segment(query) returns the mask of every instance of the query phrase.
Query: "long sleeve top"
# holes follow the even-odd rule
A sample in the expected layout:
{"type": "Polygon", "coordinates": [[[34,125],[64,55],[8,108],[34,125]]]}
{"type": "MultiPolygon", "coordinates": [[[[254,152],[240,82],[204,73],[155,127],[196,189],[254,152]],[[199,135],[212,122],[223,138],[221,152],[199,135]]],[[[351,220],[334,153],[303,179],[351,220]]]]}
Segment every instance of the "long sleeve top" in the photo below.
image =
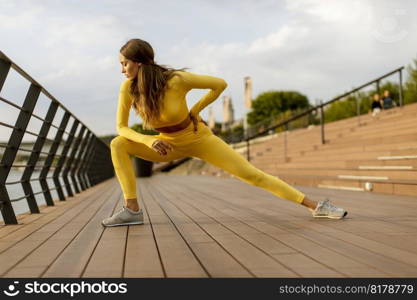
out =
{"type": "MultiPolygon", "coordinates": [[[[181,71],[175,71],[181,76],[174,76],[170,78],[167,83],[167,89],[164,96],[162,110],[158,122],[151,125],[155,128],[170,126],[180,123],[187,117],[189,112],[185,97],[188,92],[193,88],[200,89],[210,89],[190,110],[194,116],[198,116],[199,112],[219,97],[219,96],[228,85],[223,79],[206,75],[202,75],[181,71]]],[[[156,136],[141,134],[128,127],[129,114],[133,100],[129,93],[131,80],[125,80],[121,85],[119,95],[116,126],[118,134],[130,140],[144,144],[151,148],[153,142],[157,139],[156,136]]]]}

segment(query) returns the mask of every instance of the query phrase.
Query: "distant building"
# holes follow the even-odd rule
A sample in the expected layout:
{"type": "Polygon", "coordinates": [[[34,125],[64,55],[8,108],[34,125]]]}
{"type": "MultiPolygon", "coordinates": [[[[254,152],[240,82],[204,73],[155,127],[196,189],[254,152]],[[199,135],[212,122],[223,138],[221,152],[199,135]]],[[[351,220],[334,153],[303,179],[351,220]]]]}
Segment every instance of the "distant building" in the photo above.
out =
{"type": "Polygon", "coordinates": [[[211,106],[207,109],[209,109],[209,113],[208,111],[209,117],[208,124],[210,129],[216,128],[215,127],[215,121],[214,114],[212,108],[212,106],[211,106]]]}
{"type": "Polygon", "coordinates": [[[223,120],[222,129],[223,131],[226,130],[231,127],[231,126],[234,122],[234,111],[232,101],[230,96],[223,96],[223,120]]]}

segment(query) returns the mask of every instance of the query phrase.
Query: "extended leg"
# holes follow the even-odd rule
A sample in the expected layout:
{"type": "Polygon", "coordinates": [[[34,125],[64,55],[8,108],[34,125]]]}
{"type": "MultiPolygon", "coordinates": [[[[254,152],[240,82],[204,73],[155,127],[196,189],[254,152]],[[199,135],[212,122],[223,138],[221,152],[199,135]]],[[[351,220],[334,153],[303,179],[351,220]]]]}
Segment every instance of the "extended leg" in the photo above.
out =
{"type": "Polygon", "coordinates": [[[199,144],[193,147],[189,150],[189,154],[195,157],[197,157],[229,172],[249,184],[260,187],[279,197],[298,203],[302,203],[305,195],[283,181],[258,169],[251,164],[241,155],[221,139],[214,135],[209,135],[199,144]]]}

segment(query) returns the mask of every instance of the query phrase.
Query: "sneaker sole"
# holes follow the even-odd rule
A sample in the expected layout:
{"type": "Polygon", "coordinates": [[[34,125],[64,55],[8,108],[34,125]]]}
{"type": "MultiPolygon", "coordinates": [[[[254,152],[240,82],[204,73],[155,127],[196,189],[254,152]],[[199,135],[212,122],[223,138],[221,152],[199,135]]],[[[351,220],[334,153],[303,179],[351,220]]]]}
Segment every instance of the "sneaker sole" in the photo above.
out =
{"type": "Polygon", "coordinates": [[[129,225],[141,225],[145,223],[143,222],[131,222],[127,223],[123,223],[113,224],[106,225],[102,223],[103,226],[108,227],[122,226],[129,225]]]}
{"type": "Polygon", "coordinates": [[[346,211],[345,212],[343,215],[344,216],[338,216],[340,217],[334,216],[330,216],[322,215],[324,216],[318,215],[312,217],[316,218],[324,218],[337,219],[341,219],[345,217],[347,217],[345,216],[349,213],[346,211]]]}

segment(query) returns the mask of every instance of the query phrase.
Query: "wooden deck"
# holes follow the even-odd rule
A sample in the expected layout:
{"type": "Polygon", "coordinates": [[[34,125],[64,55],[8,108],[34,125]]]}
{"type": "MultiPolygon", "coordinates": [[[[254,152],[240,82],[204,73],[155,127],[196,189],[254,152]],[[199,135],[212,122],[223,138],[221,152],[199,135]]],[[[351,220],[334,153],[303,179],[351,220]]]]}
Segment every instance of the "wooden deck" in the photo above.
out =
{"type": "Polygon", "coordinates": [[[158,175],[151,178],[138,178],[138,191],[145,214],[145,225],[104,228],[99,222],[120,209],[123,202],[121,190],[115,177],[52,207],[43,207],[40,214],[26,214],[19,216],[19,225],[0,226],[0,273],[2,277],[222,277],[417,277],[417,197],[382,195],[359,192],[328,190],[306,187],[298,187],[314,199],[321,199],[327,196],[337,204],[349,210],[349,217],[344,220],[327,220],[313,219],[307,209],[291,202],[279,199],[265,190],[247,184],[235,178],[220,178],[204,176],[158,175]]]}

